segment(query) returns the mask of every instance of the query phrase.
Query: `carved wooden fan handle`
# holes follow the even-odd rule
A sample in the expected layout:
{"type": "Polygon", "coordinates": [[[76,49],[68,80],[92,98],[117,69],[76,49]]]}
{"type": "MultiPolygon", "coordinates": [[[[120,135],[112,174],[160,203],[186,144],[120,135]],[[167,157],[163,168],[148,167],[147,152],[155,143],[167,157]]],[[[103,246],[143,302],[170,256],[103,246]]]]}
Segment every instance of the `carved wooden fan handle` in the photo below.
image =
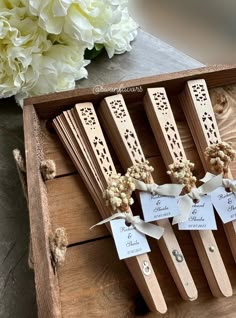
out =
{"type": "MultiPolygon", "coordinates": [[[[114,95],[116,96],[107,97],[102,103],[99,110],[101,121],[123,166],[125,170],[136,163],[146,161],[131,119],[122,95],[114,95]]],[[[165,231],[163,236],[159,241],[160,248],[174,280],[183,299],[188,300],[193,300],[197,298],[197,290],[187,265],[184,258],[179,263],[173,253],[174,250],[178,251],[182,256],[182,252],[172,228],[172,227],[168,219],[165,220],[162,220],[155,222],[159,225],[164,227],[165,231]]]]}
{"type": "Polygon", "coordinates": [[[114,95],[116,96],[107,97],[102,103],[103,106],[100,107],[101,114],[101,120],[104,125],[104,129],[110,122],[113,128],[107,129],[107,133],[111,138],[111,134],[115,139],[117,141],[112,144],[115,149],[118,157],[123,166],[126,168],[136,163],[146,161],[140,144],[135,130],[126,106],[122,95],[114,95]]]}
{"type": "MultiPolygon", "coordinates": [[[[164,88],[149,88],[144,100],[145,104],[145,109],[155,137],[156,141],[163,156],[166,166],[177,160],[186,159],[186,155],[182,144],[169,101],[164,88]]],[[[191,234],[207,279],[212,292],[214,296],[228,296],[232,295],[232,288],[222,259],[213,235],[211,231],[191,231],[191,234]],[[214,246],[214,253],[209,252],[211,246],[214,246]]]]}
{"type": "Polygon", "coordinates": [[[76,105],[76,110],[84,130],[90,144],[90,146],[93,150],[93,154],[96,158],[97,162],[100,166],[104,177],[107,182],[112,174],[117,173],[111,157],[103,134],[95,111],[92,103],[83,103],[76,105]]]}
{"type": "Polygon", "coordinates": [[[181,100],[183,106],[183,110],[185,114],[198,150],[200,157],[205,169],[206,170],[210,171],[210,168],[206,161],[204,157],[204,152],[207,146],[220,142],[221,140],[220,134],[218,128],[213,109],[208,91],[205,80],[195,80],[187,82],[187,84],[184,93],[185,102],[183,103],[182,97],[181,100]],[[188,102],[188,111],[185,106],[188,102]],[[189,122],[191,116],[191,123],[189,122]]]}
{"type": "MultiPolygon", "coordinates": [[[[207,146],[220,142],[221,138],[215,117],[212,105],[205,80],[200,79],[187,82],[187,84],[183,93],[181,96],[181,101],[182,107],[184,112],[193,137],[199,153],[202,163],[204,167],[205,171],[211,171],[211,167],[205,158],[204,153],[207,146]]],[[[232,221],[223,225],[231,250],[233,256],[236,263],[236,221],[232,221]]],[[[231,179],[232,177],[230,169],[228,175],[231,179]]]]}
{"type": "MultiPolygon", "coordinates": [[[[206,171],[210,171],[211,167],[205,159],[204,153],[207,146],[221,142],[221,136],[218,127],[214,112],[208,90],[205,80],[198,80],[188,81],[184,91],[181,97],[181,104],[194,139],[199,153],[201,158],[202,163],[206,171]],[[194,116],[194,120],[192,120],[194,116]]],[[[230,177],[232,177],[230,170],[229,172],[230,177]]]]}
{"type": "Polygon", "coordinates": [[[146,112],[148,116],[150,123],[153,128],[153,132],[163,158],[166,165],[167,166],[175,161],[179,161],[186,158],[186,156],[181,140],[177,126],[164,88],[156,88],[152,89],[148,89],[148,93],[145,97],[145,101],[146,112]],[[149,115],[150,112],[153,115],[149,115]]]}

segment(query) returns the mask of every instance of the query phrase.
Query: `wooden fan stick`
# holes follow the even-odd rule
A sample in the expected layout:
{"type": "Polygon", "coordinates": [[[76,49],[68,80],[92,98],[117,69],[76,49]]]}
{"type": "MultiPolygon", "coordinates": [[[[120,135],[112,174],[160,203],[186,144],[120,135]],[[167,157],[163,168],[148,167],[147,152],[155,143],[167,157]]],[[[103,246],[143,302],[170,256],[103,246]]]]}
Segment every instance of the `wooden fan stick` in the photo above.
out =
{"type": "MultiPolygon", "coordinates": [[[[98,180],[98,183],[95,190],[94,186],[99,178],[95,177],[96,180],[91,181],[91,176],[88,175],[86,170],[85,168],[89,160],[88,156],[86,160],[81,159],[81,155],[76,147],[76,138],[73,142],[72,139],[73,136],[72,131],[70,131],[70,122],[68,125],[68,121],[63,120],[66,114],[64,111],[64,114],[57,117],[54,121],[54,126],[61,140],[68,152],[72,160],[77,168],[80,172],[82,178],[86,180],[86,185],[88,188],[90,193],[92,193],[93,198],[96,204],[97,207],[102,206],[100,203],[101,200],[99,195],[97,195],[98,189],[99,189],[101,195],[103,190],[103,189],[98,180]],[[80,160],[78,163],[78,158],[80,158],[80,160]],[[67,132],[69,131],[70,133],[67,132]]],[[[100,212],[105,219],[106,216],[106,211],[100,210],[100,212]]],[[[92,166],[92,164],[90,161],[90,165],[92,166]]]]}
{"type": "MultiPolygon", "coordinates": [[[[181,97],[181,101],[182,107],[184,112],[193,137],[199,153],[202,163],[204,167],[205,171],[211,171],[211,167],[205,158],[204,153],[207,146],[221,142],[221,137],[218,128],[213,109],[207,87],[205,80],[199,79],[201,80],[188,81],[184,91],[181,97]]],[[[236,221],[232,221],[223,225],[231,250],[233,256],[236,263],[236,221]]],[[[232,175],[229,169],[228,177],[232,179],[232,175]]]]}
{"type": "MultiPolygon", "coordinates": [[[[166,310],[166,306],[163,300],[163,295],[162,297],[161,291],[155,289],[155,275],[150,275],[148,279],[148,284],[147,283],[142,281],[146,279],[143,277],[144,269],[143,263],[147,261],[148,265],[151,265],[148,261],[148,257],[145,257],[145,255],[140,255],[140,256],[132,258],[126,260],[126,263],[128,267],[138,283],[139,286],[144,287],[145,287],[145,285],[150,285],[147,291],[143,288],[140,291],[143,293],[147,293],[146,297],[147,303],[148,305],[153,306],[150,308],[156,311],[157,309],[161,312],[165,312],[166,310]],[[155,295],[154,299],[156,299],[156,303],[158,298],[159,298],[158,302],[159,302],[158,306],[155,305],[157,304],[153,304],[153,303],[152,296],[155,295]],[[149,281],[152,279],[152,282],[149,281]],[[140,270],[143,269],[143,271],[140,270]]],[[[86,163],[81,160],[81,164],[78,165],[78,160],[76,165],[80,173],[82,172],[84,167],[86,163]]],[[[101,211],[101,205],[98,205],[100,211],[103,216],[104,217],[106,217],[110,215],[106,212],[108,212],[106,208],[101,211]]],[[[96,192],[96,191],[93,190],[89,192],[92,194],[93,198],[96,192]]],[[[88,185],[87,178],[83,176],[84,182],[85,180],[86,185],[88,185]]],[[[59,132],[57,123],[55,120],[54,125],[55,125],[57,130],[58,130],[59,132]]],[[[150,273],[153,273],[152,268],[149,266],[150,270],[150,273]]],[[[102,190],[100,193],[100,198],[102,198],[102,190]]],[[[63,143],[64,142],[64,138],[62,138],[63,143]]],[[[63,133],[59,135],[61,137],[63,133]]],[[[104,201],[103,203],[103,208],[104,206],[104,201]]],[[[57,120],[58,122],[58,117],[57,120]]],[[[77,131],[76,134],[77,136],[77,131]]],[[[80,142],[82,141],[81,139],[80,142]]],[[[91,165],[91,160],[90,163],[91,165]]]]}
{"type": "MultiPolygon", "coordinates": [[[[90,192],[103,218],[110,217],[109,209],[105,207],[102,193],[108,184],[103,181],[108,179],[111,174],[115,173],[115,169],[103,136],[92,104],[87,103],[83,104],[77,105],[75,110],[65,112],[54,120],[54,125],[61,139],[90,192]],[[95,148],[93,143],[95,137],[99,138],[100,146],[102,142],[101,154],[105,152],[105,162],[103,165],[99,158],[100,166],[98,162],[94,162],[94,159],[97,155],[97,148],[95,148]],[[95,165],[99,169],[95,171],[99,176],[94,177],[94,170],[91,176],[91,171],[95,165]],[[102,175],[105,179],[97,184],[97,178],[101,178],[102,175]],[[94,129],[96,131],[95,136],[93,131],[94,129]],[[83,129],[85,134],[83,136],[83,129]]],[[[126,259],[125,262],[131,273],[150,310],[165,313],[167,309],[165,301],[156,277],[147,254],[144,254],[126,259]]]]}
{"type": "MultiPolygon", "coordinates": [[[[146,112],[156,140],[166,165],[167,166],[173,162],[187,159],[173,115],[166,93],[164,88],[150,88],[147,93],[144,100],[146,112]]],[[[232,296],[232,288],[221,256],[214,237],[212,231],[208,230],[203,230],[201,231],[190,231],[195,246],[209,285],[213,295],[217,297],[224,296],[232,296]],[[212,246],[214,247],[214,251],[212,252],[212,246]]]]}
{"type": "MultiPolygon", "coordinates": [[[[107,97],[102,103],[99,110],[101,121],[111,141],[120,161],[125,169],[137,163],[146,161],[140,144],[126,106],[122,95],[117,95],[115,96],[107,97]]],[[[195,284],[184,258],[183,257],[181,263],[176,259],[174,251],[178,251],[182,256],[182,252],[172,228],[172,227],[168,219],[156,221],[159,226],[165,227],[165,231],[161,239],[158,241],[161,251],[178,289],[183,299],[188,300],[196,300],[198,293],[195,284]]]]}
{"type": "MultiPolygon", "coordinates": [[[[83,129],[88,143],[90,147],[91,152],[96,160],[97,168],[100,168],[100,172],[101,171],[107,186],[107,185],[112,174],[117,173],[113,164],[111,165],[112,160],[98,120],[92,104],[76,104],[77,117],[78,121],[83,129]],[[84,113],[84,106],[89,107],[89,112],[84,113]]],[[[135,282],[139,286],[140,290],[151,309],[163,313],[167,310],[165,302],[162,293],[148,257],[146,253],[135,258],[131,258],[126,260],[128,266],[130,270],[134,275],[135,282]],[[150,271],[147,277],[144,270],[144,264],[145,266],[148,264],[150,271]]]]}

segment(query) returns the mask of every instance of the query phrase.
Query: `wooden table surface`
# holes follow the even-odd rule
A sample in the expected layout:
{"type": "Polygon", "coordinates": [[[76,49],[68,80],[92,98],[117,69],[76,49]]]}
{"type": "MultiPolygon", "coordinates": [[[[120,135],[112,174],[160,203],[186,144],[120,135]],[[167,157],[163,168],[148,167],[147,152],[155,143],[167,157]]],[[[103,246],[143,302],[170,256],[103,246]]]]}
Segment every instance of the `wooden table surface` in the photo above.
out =
{"type": "MultiPolygon", "coordinates": [[[[0,100],[0,265],[0,317],[9,318],[32,318],[37,316],[33,272],[29,270],[27,262],[29,233],[28,214],[26,203],[20,187],[20,182],[18,178],[12,154],[13,148],[19,148],[24,151],[22,120],[22,111],[15,103],[13,98],[0,100]]],[[[115,56],[111,61],[104,53],[100,56],[88,66],[89,78],[79,82],[77,87],[87,87],[147,76],[178,71],[199,67],[203,65],[156,38],[140,30],[138,37],[134,42],[132,51],[123,55],[115,56]]]]}

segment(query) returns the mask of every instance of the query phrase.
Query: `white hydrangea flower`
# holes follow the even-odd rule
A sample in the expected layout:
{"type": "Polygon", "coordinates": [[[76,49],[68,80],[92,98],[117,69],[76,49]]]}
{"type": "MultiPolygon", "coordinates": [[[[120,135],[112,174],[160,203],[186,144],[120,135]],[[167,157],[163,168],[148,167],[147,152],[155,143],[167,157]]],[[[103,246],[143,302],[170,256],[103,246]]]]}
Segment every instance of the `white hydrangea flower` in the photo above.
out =
{"type": "Polygon", "coordinates": [[[39,23],[41,27],[49,33],[58,34],[64,32],[73,38],[84,42],[89,49],[93,48],[95,43],[102,43],[104,36],[109,30],[111,25],[120,21],[121,17],[121,12],[119,8],[119,1],[109,0],[43,0],[45,1],[37,0],[28,0],[31,13],[39,17],[39,23]]]}
{"type": "Polygon", "coordinates": [[[27,7],[24,7],[22,1],[13,1],[10,5],[6,1],[6,6],[1,10],[0,23],[0,97],[7,97],[15,95],[18,102],[22,105],[23,98],[30,96],[37,95],[74,88],[76,80],[87,76],[87,72],[84,67],[89,63],[84,60],[84,54],[85,46],[74,40],[62,35],[57,37],[51,36],[39,26],[35,17],[29,14],[27,7]]]}
{"type": "Polygon", "coordinates": [[[92,49],[95,44],[104,44],[110,58],[115,54],[120,54],[131,50],[130,42],[137,36],[137,25],[129,15],[128,12],[128,0],[43,0],[24,0],[28,2],[31,13],[39,17],[39,23],[41,27],[49,33],[56,34],[64,32],[69,36],[77,40],[84,42],[88,49],[92,49]]]}
{"type": "Polygon", "coordinates": [[[130,43],[134,40],[137,35],[137,30],[138,26],[136,22],[129,16],[127,7],[123,9],[123,10],[121,19],[119,23],[115,24],[112,25],[109,33],[105,35],[104,41],[103,43],[105,47],[108,54],[109,58],[113,57],[114,54],[121,54],[127,51],[131,51],[131,45],[130,43]]]}
{"type": "Polygon", "coordinates": [[[1,97],[7,97],[18,93],[24,84],[27,90],[32,87],[36,82],[31,65],[32,65],[32,58],[34,54],[38,54],[47,50],[51,47],[51,43],[47,38],[47,34],[42,29],[38,27],[34,17],[33,18],[28,16],[26,7],[15,7],[13,2],[12,7],[8,6],[1,10],[0,21],[0,61],[1,65],[0,72],[0,93],[1,97]]]}
{"type": "Polygon", "coordinates": [[[87,76],[87,72],[85,68],[89,61],[84,60],[84,53],[86,48],[91,49],[97,45],[104,45],[110,57],[122,53],[131,49],[130,43],[137,34],[137,24],[129,17],[127,8],[128,0],[10,0],[0,0],[0,98],[14,95],[21,104],[24,97],[71,89],[75,88],[75,81],[87,76]]]}
{"type": "MultiPolygon", "coordinates": [[[[89,61],[85,61],[83,57],[84,53],[84,49],[82,49],[77,45],[73,46],[69,46],[63,45],[57,44],[59,45],[54,45],[43,55],[37,55],[33,56],[32,63],[32,67],[35,78],[37,79],[35,85],[30,89],[26,86],[22,86],[20,93],[16,94],[16,99],[19,104],[22,105],[22,101],[24,97],[46,94],[52,92],[56,92],[75,88],[75,80],[78,80],[82,78],[87,77],[87,71],[84,66],[86,66],[89,61]]],[[[26,75],[28,75],[28,71],[26,75]]]]}

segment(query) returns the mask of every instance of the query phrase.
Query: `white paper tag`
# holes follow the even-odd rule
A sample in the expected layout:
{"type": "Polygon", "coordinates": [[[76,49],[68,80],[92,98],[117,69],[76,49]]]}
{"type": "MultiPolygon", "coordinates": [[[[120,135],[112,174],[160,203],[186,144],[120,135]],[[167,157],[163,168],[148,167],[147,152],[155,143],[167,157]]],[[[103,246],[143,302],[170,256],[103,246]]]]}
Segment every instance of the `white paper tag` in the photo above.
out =
{"type": "Polygon", "coordinates": [[[211,192],[211,196],[212,204],[213,204],[223,223],[226,223],[231,221],[236,220],[236,196],[234,193],[230,192],[226,192],[224,187],[220,187],[211,192]]]}
{"type": "Polygon", "coordinates": [[[181,223],[178,224],[179,231],[180,230],[215,230],[217,229],[215,217],[213,207],[211,200],[211,197],[208,195],[203,195],[205,196],[200,196],[200,202],[196,204],[193,204],[188,221],[181,223]]]}
{"type": "Polygon", "coordinates": [[[152,195],[151,193],[145,192],[140,192],[140,197],[143,214],[145,222],[149,222],[172,217],[179,215],[180,213],[177,202],[177,198],[173,197],[157,195],[152,195]]]}
{"type": "Polygon", "coordinates": [[[145,235],[137,231],[133,226],[134,225],[127,226],[124,219],[118,219],[110,221],[110,223],[114,239],[118,254],[120,260],[145,253],[150,252],[150,248],[145,235]]]}

